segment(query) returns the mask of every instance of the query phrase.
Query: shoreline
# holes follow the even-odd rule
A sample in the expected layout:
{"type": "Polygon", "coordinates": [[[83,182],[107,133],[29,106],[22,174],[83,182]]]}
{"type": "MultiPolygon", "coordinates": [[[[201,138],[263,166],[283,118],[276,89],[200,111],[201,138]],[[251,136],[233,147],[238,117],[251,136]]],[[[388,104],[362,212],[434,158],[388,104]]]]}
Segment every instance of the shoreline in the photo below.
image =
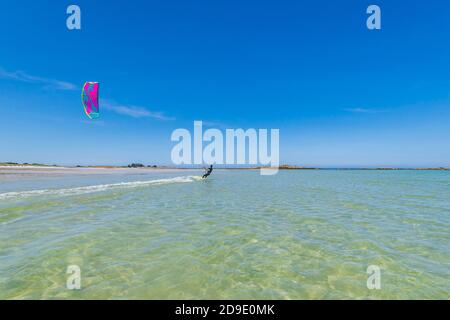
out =
{"type": "MultiPolygon", "coordinates": [[[[172,168],[136,168],[116,167],[112,168],[98,167],[62,167],[30,166],[0,166],[0,176],[17,175],[30,175],[41,174],[56,175],[79,174],[84,175],[119,174],[142,173],[171,173],[180,172],[180,169],[172,168]]],[[[196,170],[192,169],[190,170],[185,170],[186,172],[196,170]]]]}
{"type": "MultiPolygon", "coordinates": [[[[45,171],[95,171],[130,171],[134,172],[139,171],[166,172],[187,171],[203,170],[203,168],[170,167],[140,167],[136,168],[121,166],[68,166],[24,165],[0,165],[0,170],[11,171],[15,170],[20,171],[40,170],[45,171]]],[[[280,170],[346,170],[350,171],[355,170],[380,171],[403,171],[407,170],[418,171],[450,171],[450,167],[429,167],[431,168],[424,167],[412,168],[396,167],[390,168],[380,167],[372,168],[362,167],[360,168],[350,167],[337,168],[309,167],[281,166],[277,169],[280,170]]],[[[274,169],[270,167],[216,167],[215,170],[259,170],[263,168],[274,169]]]]}

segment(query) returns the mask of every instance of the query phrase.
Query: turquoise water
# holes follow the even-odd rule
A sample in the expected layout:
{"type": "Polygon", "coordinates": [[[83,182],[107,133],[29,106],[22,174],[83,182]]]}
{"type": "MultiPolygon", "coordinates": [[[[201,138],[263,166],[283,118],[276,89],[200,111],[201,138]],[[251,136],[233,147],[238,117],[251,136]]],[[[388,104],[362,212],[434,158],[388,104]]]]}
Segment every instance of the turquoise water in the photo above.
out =
{"type": "Polygon", "coordinates": [[[276,176],[260,176],[258,171],[216,170],[209,180],[201,181],[197,177],[201,172],[98,174],[0,175],[0,299],[56,299],[60,298],[83,299],[382,299],[448,299],[450,290],[450,171],[305,171],[282,171],[276,176]],[[81,270],[81,290],[66,289],[67,269],[68,265],[78,265],[81,270]],[[368,265],[378,265],[381,269],[381,290],[369,290],[366,286],[368,265]]]}

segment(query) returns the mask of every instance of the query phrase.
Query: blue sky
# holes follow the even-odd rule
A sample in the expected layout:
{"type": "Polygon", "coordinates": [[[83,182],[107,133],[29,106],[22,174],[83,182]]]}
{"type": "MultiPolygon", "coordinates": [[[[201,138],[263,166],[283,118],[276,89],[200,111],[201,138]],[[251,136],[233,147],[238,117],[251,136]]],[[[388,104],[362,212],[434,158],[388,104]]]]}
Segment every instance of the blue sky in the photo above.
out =
{"type": "Polygon", "coordinates": [[[445,0],[415,1],[390,0],[386,1],[343,0],[339,1],[220,1],[88,1],[84,0],[48,1],[9,1],[0,12],[0,161],[57,163],[69,165],[146,163],[151,164],[170,164],[171,132],[178,127],[191,128],[194,120],[202,120],[220,128],[280,128],[280,163],[327,167],[358,166],[450,166],[450,2],[445,0]],[[102,113],[100,121],[88,121],[79,100],[84,81],[101,82],[102,113]],[[366,28],[366,7],[377,3],[382,9],[382,30],[373,32],[366,28]],[[66,27],[66,7],[71,4],[80,5],[82,13],[82,30],[69,31],[66,27]]]}

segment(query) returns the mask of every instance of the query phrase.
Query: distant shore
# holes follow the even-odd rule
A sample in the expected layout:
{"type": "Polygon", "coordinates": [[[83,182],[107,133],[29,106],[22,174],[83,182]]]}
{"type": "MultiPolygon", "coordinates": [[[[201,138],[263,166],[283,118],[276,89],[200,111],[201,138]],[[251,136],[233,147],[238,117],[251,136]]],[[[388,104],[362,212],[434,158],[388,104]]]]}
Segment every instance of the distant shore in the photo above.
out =
{"type": "MultiPolygon", "coordinates": [[[[399,167],[372,167],[374,168],[366,167],[337,167],[333,168],[333,167],[328,168],[320,167],[307,167],[297,166],[285,165],[281,165],[278,170],[450,170],[450,167],[419,167],[415,168],[399,167]]],[[[269,167],[256,167],[258,168],[254,168],[252,169],[271,168],[269,167]]]]}
{"type": "MultiPolygon", "coordinates": [[[[67,170],[72,171],[77,169],[92,170],[112,169],[116,171],[119,170],[148,170],[165,172],[169,171],[188,170],[200,170],[204,168],[188,167],[178,167],[166,166],[148,165],[148,166],[133,164],[126,166],[97,165],[95,166],[71,166],[55,165],[39,164],[35,163],[31,164],[25,163],[22,164],[10,162],[0,163],[0,170],[8,169],[12,170],[17,169],[38,169],[59,170],[67,170]]],[[[399,167],[337,167],[335,168],[331,167],[327,168],[323,167],[309,167],[290,165],[282,165],[277,169],[282,170],[450,170],[450,167],[419,167],[415,168],[399,167]]],[[[220,166],[215,169],[230,170],[259,170],[263,168],[267,168],[269,169],[272,167],[220,167],[220,166]]]]}

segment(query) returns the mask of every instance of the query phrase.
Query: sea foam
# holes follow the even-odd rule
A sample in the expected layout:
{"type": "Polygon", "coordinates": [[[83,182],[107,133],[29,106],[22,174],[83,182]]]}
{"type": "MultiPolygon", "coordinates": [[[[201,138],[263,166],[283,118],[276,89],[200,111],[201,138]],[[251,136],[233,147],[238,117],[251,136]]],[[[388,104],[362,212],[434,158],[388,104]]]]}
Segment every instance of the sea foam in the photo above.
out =
{"type": "Polygon", "coordinates": [[[124,182],[109,184],[94,185],[71,188],[57,189],[48,189],[34,190],[15,192],[0,193],[0,200],[6,199],[25,198],[36,196],[50,196],[54,195],[59,196],[68,196],[92,193],[115,189],[123,189],[167,184],[180,183],[187,183],[201,180],[201,177],[197,176],[181,176],[172,178],[151,180],[142,181],[124,182]]]}

